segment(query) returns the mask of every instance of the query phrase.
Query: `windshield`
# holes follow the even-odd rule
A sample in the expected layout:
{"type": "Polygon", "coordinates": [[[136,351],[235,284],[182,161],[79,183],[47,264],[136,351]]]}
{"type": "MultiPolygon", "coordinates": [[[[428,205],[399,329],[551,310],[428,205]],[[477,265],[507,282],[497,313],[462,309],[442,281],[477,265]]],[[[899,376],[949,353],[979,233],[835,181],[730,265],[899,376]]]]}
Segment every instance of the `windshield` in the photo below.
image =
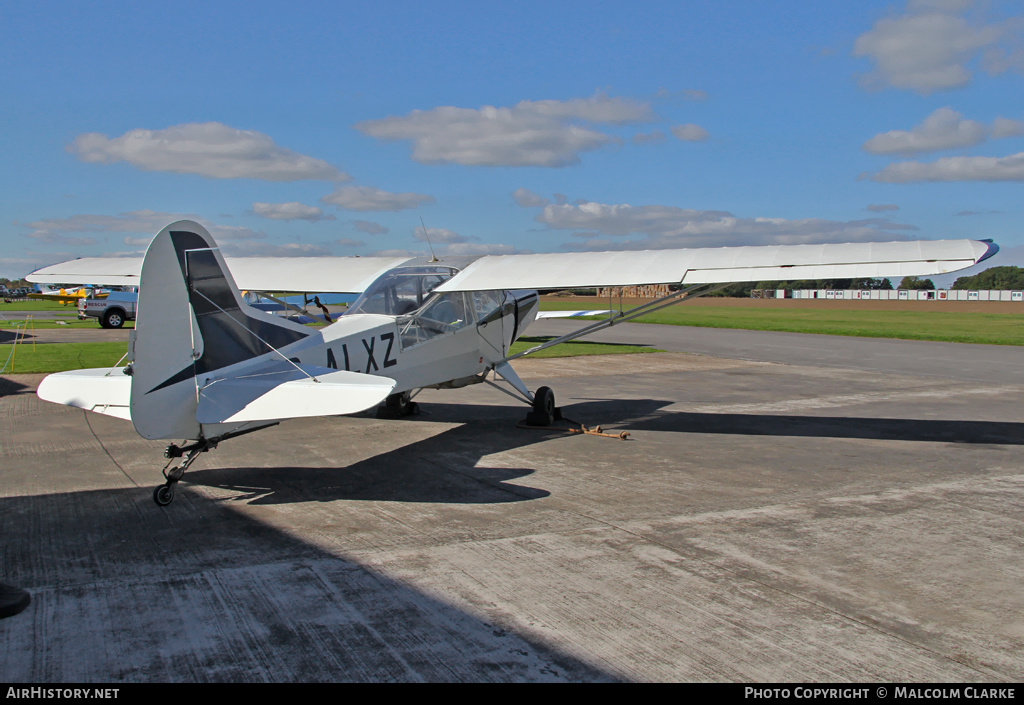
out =
{"type": "Polygon", "coordinates": [[[457,271],[449,267],[423,266],[391,269],[375,280],[366,290],[348,309],[346,314],[362,313],[368,314],[402,315],[420,309],[435,288],[452,277],[457,271]]]}

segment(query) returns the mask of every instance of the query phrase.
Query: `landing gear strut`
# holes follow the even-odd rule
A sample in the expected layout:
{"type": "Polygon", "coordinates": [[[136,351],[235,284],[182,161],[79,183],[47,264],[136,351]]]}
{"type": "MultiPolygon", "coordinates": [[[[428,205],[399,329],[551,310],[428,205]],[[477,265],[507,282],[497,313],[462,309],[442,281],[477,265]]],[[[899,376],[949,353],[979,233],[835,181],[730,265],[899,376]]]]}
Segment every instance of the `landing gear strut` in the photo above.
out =
{"type": "Polygon", "coordinates": [[[161,507],[169,505],[174,500],[174,487],[182,477],[186,469],[197,459],[200,454],[217,446],[218,442],[202,439],[193,444],[182,447],[172,444],[165,449],[164,457],[171,459],[163,470],[163,474],[166,479],[166,483],[155,488],[153,494],[153,499],[156,504],[161,507]],[[182,459],[174,468],[169,471],[167,469],[176,457],[182,459]]]}

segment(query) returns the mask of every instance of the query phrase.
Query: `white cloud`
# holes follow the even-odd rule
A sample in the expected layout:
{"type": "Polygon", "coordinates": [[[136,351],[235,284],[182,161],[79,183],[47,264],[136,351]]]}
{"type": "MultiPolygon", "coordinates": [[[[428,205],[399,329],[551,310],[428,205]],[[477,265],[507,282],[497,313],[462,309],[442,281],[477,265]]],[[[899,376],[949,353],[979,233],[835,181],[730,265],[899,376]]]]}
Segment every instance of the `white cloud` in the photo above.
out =
{"type": "Polygon", "coordinates": [[[637,133],[633,135],[631,139],[634,144],[642,144],[663,142],[666,138],[665,134],[660,130],[654,130],[650,133],[637,133]]]}
{"type": "Polygon", "coordinates": [[[742,218],[725,211],[707,211],[655,205],[639,206],[587,202],[579,205],[547,205],[535,219],[553,229],[578,231],[572,235],[592,238],[585,243],[566,245],[565,249],[658,249],[676,247],[707,247],[711,246],[876,241],[906,239],[899,231],[917,229],[911,225],[893,223],[881,217],[854,221],[832,221],[820,219],[742,218]],[[623,238],[619,241],[610,248],[608,238],[623,238]]]}
{"type": "Polygon", "coordinates": [[[991,133],[992,138],[1007,138],[1011,137],[1024,136],[1024,121],[1009,119],[1000,117],[995,119],[991,133]]]}
{"type": "Polygon", "coordinates": [[[854,55],[866,57],[875,64],[874,70],[861,79],[866,88],[892,87],[912,90],[926,95],[936,91],[959,88],[968,84],[972,76],[969,64],[983,54],[985,68],[993,74],[1014,66],[1020,41],[1018,24],[1012,19],[986,25],[973,23],[959,15],[975,4],[958,0],[917,0],[909,3],[907,14],[882,19],[855,41],[854,55]]]}
{"type": "MultiPolygon", "coordinates": [[[[452,243],[435,246],[435,254],[442,259],[447,256],[471,256],[475,257],[492,254],[496,255],[515,254],[531,254],[531,250],[520,250],[509,245],[471,242],[472,243],[452,243]]],[[[428,256],[430,252],[423,250],[392,249],[374,252],[371,256],[390,257],[399,257],[404,256],[409,257],[428,256]]]]}
{"type": "Polygon", "coordinates": [[[358,231],[373,235],[389,233],[389,228],[383,226],[375,222],[362,220],[356,220],[353,224],[358,231]]]}
{"type": "Polygon", "coordinates": [[[428,254],[427,252],[414,250],[402,249],[390,249],[386,250],[382,250],[371,253],[369,256],[378,257],[416,257],[428,254]]]}
{"type": "Polygon", "coordinates": [[[423,228],[415,228],[413,234],[415,239],[433,244],[444,243],[448,244],[453,243],[458,243],[479,242],[479,238],[472,236],[466,236],[460,235],[452,230],[439,228],[427,228],[425,235],[423,228]]]}
{"type": "Polygon", "coordinates": [[[873,181],[891,183],[975,181],[1024,181],[1024,152],[1004,157],[947,157],[929,163],[915,162],[901,162],[890,165],[870,177],[873,181]]]}
{"type": "Polygon", "coordinates": [[[695,124],[676,125],[671,128],[672,133],[679,139],[684,141],[697,142],[705,141],[709,138],[709,134],[707,130],[695,124]]]}
{"type": "Polygon", "coordinates": [[[25,235],[28,237],[52,244],[59,244],[67,246],[88,246],[96,244],[96,239],[92,238],[71,237],[47,230],[37,230],[25,235]]]}
{"type": "Polygon", "coordinates": [[[66,148],[82,161],[98,163],[126,162],[142,170],[194,174],[219,179],[249,178],[283,182],[308,179],[337,181],[351,178],[326,162],[280,147],[268,136],[258,132],[238,129],[214,122],[176,125],[162,130],[135,129],[113,139],[98,133],[81,134],[66,148]]]}
{"type": "Polygon", "coordinates": [[[520,250],[509,245],[501,244],[479,243],[469,242],[471,243],[454,243],[446,245],[443,249],[443,254],[450,256],[471,256],[494,255],[519,254],[529,254],[530,250],[520,250]]]}
{"type": "Polygon", "coordinates": [[[48,265],[74,258],[74,254],[61,252],[45,253],[27,252],[25,257],[0,257],[0,277],[17,280],[22,278],[30,272],[48,265]]]}
{"type": "Polygon", "coordinates": [[[271,203],[255,202],[253,206],[253,212],[262,217],[277,220],[304,220],[312,222],[337,219],[332,215],[327,215],[319,208],[305,205],[299,202],[271,203]]]}
{"type": "Polygon", "coordinates": [[[982,123],[971,120],[964,120],[962,115],[947,106],[936,110],[920,124],[907,131],[894,130],[874,136],[861,146],[866,151],[877,155],[896,154],[909,155],[955,148],[971,147],[984,142],[988,134],[988,129],[982,123]]]}
{"type": "Polygon", "coordinates": [[[574,123],[579,121],[619,125],[642,123],[654,119],[649,104],[620,98],[612,98],[599,93],[587,99],[523,101],[512,107],[485,106],[477,109],[444,106],[426,110],[415,110],[405,116],[359,122],[354,127],[365,134],[383,140],[409,140],[413,141],[412,158],[418,162],[432,164],[451,163],[475,166],[515,166],[560,167],[579,163],[581,153],[619,142],[618,138],[574,123]]]}
{"type": "Polygon", "coordinates": [[[514,109],[524,113],[529,112],[561,119],[577,119],[596,123],[623,124],[633,124],[651,120],[653,115],[649,105],[645,103],[623,98],[612,98],[600,92],[586,99],[523,101],[516,105],[514,109]]]}
{"type": "Polygon", "coordinates": [[[206,227],[217,240],[239,240],[262,239],[267,237],[265,233],[240,226],[221,226],[194,214],[171,213],[148,210],[141,210],[114,215],[79,214],[64,218],[45,219],[23,224],[35,230],[26,236],[50,242],[64,242],[77,245],[95,244],[95,240],[87,238],[90,242],[68,242],[67,233],[132,233],[149,235],[149,239],[167,225],[175,221],[184,219],[193,220],[206,227]]]}
{"type": "Polygon", "coordinates": [[[520,188],[512,193],[513,198],[518,205],[522,207],[539,207],[548,204],[549,200],[530,190],[525,188],[520,188]]]}
{"type": "Polygon", "coordinates": [[[282,244],[277,244],[262,242],[234,242],[222,243],[218,242],[223,253],[232,256],[296,257],[323,257],[332,256],[330,249],[321,245],[294,242],[282,244]]]}
{"type": "Polygon", "coordinates": [[[330,194],[322,198],[322,201],[348,210],[361,211],[396,211],[415,208],[422,204],[434,203],[435,199],[431,196],[414,193],[391,193],[376,188],[363,186],[340,187],[330,194]]]}
{"type": "Polygon", "coordinates": [[[679,99],[691,101],[702,102],[707,100],[709,96],[707,92],[703,90],[693,89],[689,89],[677,91],[671,91],[664,88],[660,88],[654,95],[657,100],[674,99],[679,99]]]}
{"type": "Polygon", "coordinates": [[[366,243],[363,241],[350,238],[341,238],[334,241],[339,245],[346,247],[358,247],[365,246],[366,243]]]}
{"type": "Polygon", "coordinates": [[[955,14],[969,9],[975,0],[908,0],[907,9],[912,12],[937,12],[955,14]]]}

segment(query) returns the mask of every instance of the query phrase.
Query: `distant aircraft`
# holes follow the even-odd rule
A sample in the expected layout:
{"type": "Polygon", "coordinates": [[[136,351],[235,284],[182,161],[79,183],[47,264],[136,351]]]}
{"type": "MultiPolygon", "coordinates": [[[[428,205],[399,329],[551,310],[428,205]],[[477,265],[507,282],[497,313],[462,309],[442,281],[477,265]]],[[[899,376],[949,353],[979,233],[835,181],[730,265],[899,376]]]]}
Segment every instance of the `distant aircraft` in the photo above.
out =
{"type": "Polygon", "coordinates": [[[76,305],[79,300],[87,298],[106,298],[109,292],[92,289],[84,286],[69,290],[62,288],[58,290],[40,286],[39,291],[27,294],[27,298],[54,301],[60,302],[65,305],[75,303],[76,305]]]}
{"type": "Polygon", "coordinates": [[[990,241],[933,241],[514,255],[438,260],[422,258],[225,258],[206,229],[190,220],[170,224],[155,236],[138,270],[122,259],[77,260],[41,269],[28,276],[29,281],[75,281],[139,286],[138,314],[125,366],[49,374],[38,387],[39,398],[125,419],[146,439],[186,439],[185,445],[169,445],[164,456],[178,462],[152,494],[158,506],[172,503],[175,485],[198,455],[227,440],[289,419],[355,413],[383,404],[398,416],[409,412],[413,395],[423,388],[456,388],[485,381],[532,406],[528,421],[547,426],[559,415],[552,389],[543,386],[531,393],[509,364],[512,360],[718,288],[729,282],[923,275],[959,270],[988,258],[999,249],[990,241]],[[627,286],[666,283],[680,284],[682,289],[513,356],[508,348],[538,316],[539,289],[627,286]],[[238,286],[248,290],[362,293],[345,314],[324,328],[312,329],[254,308],[244,301],[238,286]]]}

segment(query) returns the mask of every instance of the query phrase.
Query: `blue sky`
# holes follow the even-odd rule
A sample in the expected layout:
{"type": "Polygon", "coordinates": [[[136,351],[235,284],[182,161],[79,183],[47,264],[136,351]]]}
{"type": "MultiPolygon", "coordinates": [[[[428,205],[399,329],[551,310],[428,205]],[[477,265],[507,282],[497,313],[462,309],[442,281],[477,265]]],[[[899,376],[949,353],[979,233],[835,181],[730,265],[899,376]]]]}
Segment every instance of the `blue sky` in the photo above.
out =
{"type": "Polygon", "coordinates": [[[0,94],[3,98],[0,276],[20,277],[35,268],[78,256],[141,254],[154,232],[181,216],[204,222],[228,254],[349,255],[423,251],[421,217],[438,252],[463,254],[911,239],[994,238],[1003,251],[981,267],[1024,263],[1024,7],[1021,2],[956,0],[822,2],[446,2],[5,3],[0,9],[0,94]]]}

